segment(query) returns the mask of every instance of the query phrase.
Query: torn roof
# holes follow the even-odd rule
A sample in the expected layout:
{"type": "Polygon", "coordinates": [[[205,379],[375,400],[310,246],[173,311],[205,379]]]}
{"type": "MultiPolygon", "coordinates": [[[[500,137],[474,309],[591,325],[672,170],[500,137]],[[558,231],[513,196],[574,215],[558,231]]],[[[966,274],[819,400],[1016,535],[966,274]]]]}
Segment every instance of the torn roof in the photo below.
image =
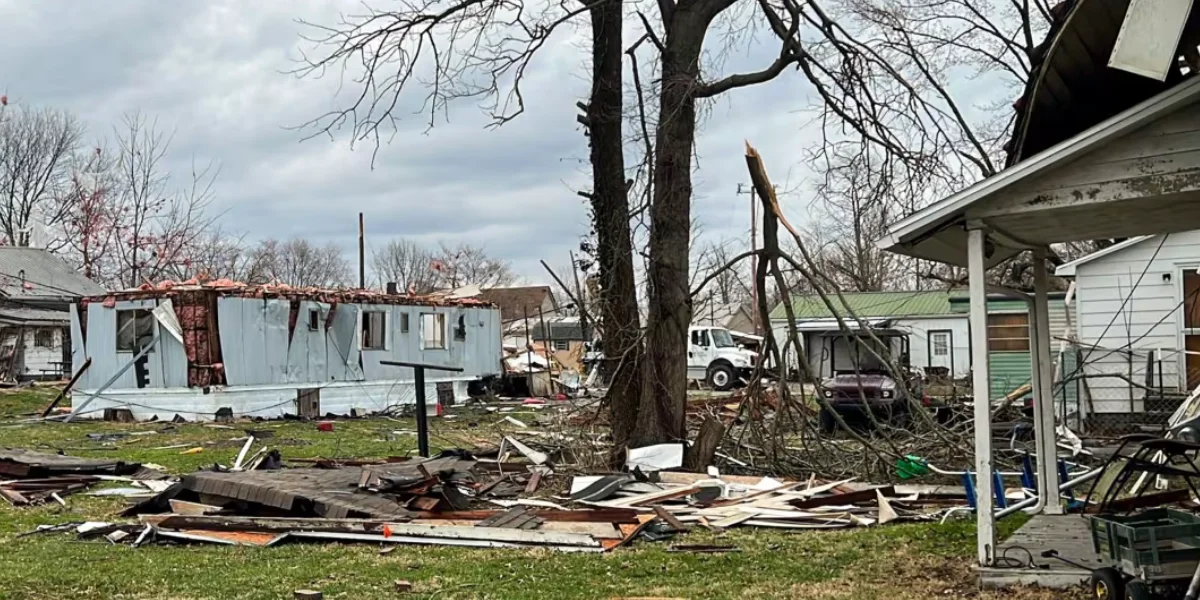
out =
{"type": "Polygon", "coordinates": [[[502,321],[507,322],[525,318],[536,319],[547,298],[549,298],[553,306],[557,307],[557,300],[549,286],[520,286],[514,287],[489,288],[481,291],[479,298],[494,304],[500,308],[502,321]]]}
{"type": "Polygon", "coordinates": [[[103,301],[110,298],[129,300],[168,297],[184,292],[205,291],[224,296],[302,300],[330,303],[384,304],[399,305],[493,307],[493,303],[474,297],[452,297],[447,294],[413,295],[403,294],[388,294],[381,291],[365,289],[335,289],[295,286],[280,283],[262,284],[248,284],[225,279],[206,281],[193,279],[183,282],[165,281],[154,284],[144,284],[140,287],[89,296],[88,301],[103,301]]]}
{"type": "MultiPolygon", "coordinates": [[[[1042,43],[1031,54],[1031,73],[1021,96],[1014,102],[1015,120],[1011,139],[1005,146],[1008,166],[1012,166],[1065,140],[1177,84],[1187,78],[1181,62],[1169,71],[1164,82],[1108,66],[1110,56],[1117,42],[1131,0],[1064,0],[1050,10],[1051,25],[1042,43]]],[[[1194,10],[1186,23],[1181,45],[1195,39],[1200,27],[1200,16],[1194,10]]]]}

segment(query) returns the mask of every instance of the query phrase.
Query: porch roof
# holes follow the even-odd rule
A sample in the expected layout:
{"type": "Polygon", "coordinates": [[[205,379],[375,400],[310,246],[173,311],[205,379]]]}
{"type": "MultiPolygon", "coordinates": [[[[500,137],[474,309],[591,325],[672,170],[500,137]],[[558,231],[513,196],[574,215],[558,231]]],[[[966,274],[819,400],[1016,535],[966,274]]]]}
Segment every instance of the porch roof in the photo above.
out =
{"type": "Polygon", "coordinates": [[[992,266],[1025,250],[1061,242],[1124,237],[1200,229],[1200,164],[1171,158],[1141,165],[1129,160],[1135,172],[1116,181],[1093,181],[1055,188],[1049,176],[1060,169],[1081,167],[1084,156],[1122,144],[1121,139],[1200,101],[1200,77],[1193,77],[1013,166],[914,213],[894,224],[877,244],[885,250],[937,262],[967,266],[967,224],[988,230],[987,266],[992,266]]]}

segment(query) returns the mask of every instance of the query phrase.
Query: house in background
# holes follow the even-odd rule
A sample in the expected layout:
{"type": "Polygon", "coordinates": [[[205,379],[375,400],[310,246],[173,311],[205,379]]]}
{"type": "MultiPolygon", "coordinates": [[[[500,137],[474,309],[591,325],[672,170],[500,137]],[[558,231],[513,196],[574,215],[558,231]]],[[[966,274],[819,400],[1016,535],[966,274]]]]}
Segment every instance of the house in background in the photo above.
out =
{"type": "Polygon", "coordinates": [[[43,249],[22,247],[0,247],[0,380],[58,379],[70,373],[71,357],[68,308],[82,297],[105,293],[105,288],[85,277],[58,257],[43,249]]]}
{"type": "Polygon", "coordinates": [[[1186,393],[1200,384],[1200,230],[1176,233],[1136,237],[1058,267],[1056,275],[1075,279],[1075,335],[1079,345],[1088,396],[1083,408],[1093,421],[1128,420],[1132,416],[1165,419],[1174,408],[1170,406],[1147,406],[1145,387],[1186,393]]]}
{"type": "MultiPolygon", "coordinates": [[[[970,375],[972,367],[968,297],[964,291],[937,291],[842,292],[844,302],[841,316],[852,329],[860,327],[851,316],[852,312],[873,328],[904,331],[908,338],[909,363],[931,375],[944,375],[959,379],[970,375]]],[[[1032,373],[1030,358],[1028,306],[1021,300],[991,293],[988,297],[989,362],[991,377],[989,398],[1001,397],[1031,381],[1032,373]]],[[[793,309],[812,373],[818,377],[828,377],[840,365],[851,364],[852,345],[837,342],[843,335],[837,320],[818,295],[793,296],[793,309]]],[[[1055,336],[1066,331],[1067,317],[1062,292],[1050,293],[1050,327],[1055,336]]],[[[786,340],[788,328],[786,311],[781,303],[771,313],[772,331],[778,343],[786,340]]],[[[1070,410],[1077,404],[1077,384],[1058,388],[1060,399],[1065,398],[1070,410]]],[[[837,296],[829,296],[832,303],[841,303],[837,296]]],[[[1069,356],[1064,366],[1074,368],[1069,356]]],[[[794,365],[794,354],[789,361],[794,365]]]]}
{"type": "Polygon", "coordinates": [[[521,286],[517,287],[491,288],[482,290],[477,298],[499,308],[502,332],[505,346],[517,346],[522,347],[530,341],[531,330],[538,324],[539,314],[544,318],[556,316],[559,306],[558,302],[549,286],[521,286]]]}
{"type": "Polygon", "coordinates": [[[410,368],[387,365],[383,361],[402,361],[461,368],[460,372],[425,370],[426,401],[465,399],[469,382],[501,372],[500,311],[477,299],[392,295],[360,290],[347,291],[236,284],[220,281],[196,285],[177,285],[121,291],[83,299],[71,312],[72,359],[77,364],[91,363],[73,390],[73,406],[85,416],[96,416],[106,409],[129,409],[137,419],[212,419],[219,411],[238,416],[273,418],[291,414],[306,417],[375,412],[416,402],[414,374],[410,368]]]}
{"type": "Polygon", "coordinates": [[[696,298],[691,326],[723,327],[733,334],[742,334],[754,336],[757,329],[752,308],[748,303],[722,303],[710,298],[696,298]]]}
{"type": "MultiPolygon", "coordinates": [[[[937,291],[889,291],[885,292],[842,292],[844,302],[840,315],[852,329],[859,327],[851,315],[855,315],[874,328],[900,330],[908,334],[909,364],[930,372],[962,377],[970,371],[968,324],[966,315],[954,311],[950,301],[957,292],[937,291]]],[[[815,295],[792,296],[792,309],[809,363],[810,372],[817,378],[830,377],[837,366],[853,364],[850,353],[853,345],[837,341],[844,336],[837,319],[819,296],[815,295]]],[[[787,311],[782,303],[773,309],[770,315],[772,331],[777,342],[782,344],[788,337],[787,311]]],[[[834,296],[829,299],[836,303],[843,302],[834,296]]],[[[795,365],[795,354],[787,361],[795,365]]]]}
{"type": "MultiPolygon", "coordinates": [[[[987,296],[988,357],[990,380],[989,398],[996,400],[1032,382],[1032,369],[1029,330],[1029,305],[1023,300],[994,293],[987,296]]],[[[1064,292],[1049,292],[1048,296],[1049,324],[1051,336],[1064,337],[1067,331],[1069,321],[1064,292]]],[[[1055,386],[1056,409],[1062,414],[1077,412],[1079,393],[1079,381],[1069,377],[1069,383],[1055,386]]],[[[950,297],[951,311],[969,321],[969,298],[966,292],[954,291],[950,297]]],[[[1062,368],[1058,373],[1074,373],[1075,361],[1073,354],[1065,353],[1062,368]]],[[[962,339],[970,356],[970,335],[962,339]]],[[[1055,343],[1054,348],[1056,357],[1059,345],[1055,343]]]]}

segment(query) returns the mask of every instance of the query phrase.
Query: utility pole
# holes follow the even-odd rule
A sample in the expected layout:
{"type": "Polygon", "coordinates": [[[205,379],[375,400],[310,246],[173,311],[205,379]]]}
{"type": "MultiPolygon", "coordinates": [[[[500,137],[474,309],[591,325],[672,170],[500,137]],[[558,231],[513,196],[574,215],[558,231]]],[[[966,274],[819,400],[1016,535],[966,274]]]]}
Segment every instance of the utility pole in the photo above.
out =
{"type": "MultiPolygon", "coordinates": [[[[737,187],[737,195],[749,194],[750,198],[751,218],[751,226],[750,230],[751,242],[750,250],[753,252],[757,250],[757,200],[754,185],[747,186],[739,183],[737,187]]],[[[751,315],[754,326],[754,332],[757,336],[759,332],[758,297],[757,262],[757,254],[752,254],[751,259],[751,277],[752,283],[751,287],[752,295],[751,315]]]]}
{"type": "Polygon", "coordinates": [[[358,216],[358,251],[359,273],[359,285],[360,289],[366,289],[365,276],[365,242],[364,213],[360,212],[358,216]]]}

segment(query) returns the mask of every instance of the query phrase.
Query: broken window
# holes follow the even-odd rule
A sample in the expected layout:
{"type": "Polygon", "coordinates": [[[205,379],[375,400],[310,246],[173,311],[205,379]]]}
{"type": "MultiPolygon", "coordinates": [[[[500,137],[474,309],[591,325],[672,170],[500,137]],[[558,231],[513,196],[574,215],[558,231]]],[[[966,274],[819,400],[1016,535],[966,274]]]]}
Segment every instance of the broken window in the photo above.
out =
{"type": "Polygon", "coordinates": [[[457,321],[457,325],[454,331],[454,337],[455,341],[466,341],[466,332],[465,317],[460,315],[457,321]]]}
{"type": "Polygon", "coordinates": [[[35,331],[34,338],[34,345],[38,347],[47,348],[54,348],[54,330],[43,328],[35,331]]]}
{"type": "Polygon", "coordinates": [[[308,329],[315,331],[320,329],[320,309],[310,309],[308,317],[308,329]]]}
{"type": "Polygon", "coordinates": [[[421,323],[422,349],[446,349],[446,315],[439,313],[421,313],[421,323]]]}
{"type": "Polygon", "coordinates": [[[385,349],[386,313],[379,311],[371,311],[369,312],[364,312],[362,322],[363,327],[362,340],[362,348],[365,350],[380,350],[385,349]]]}
{"type": "Polygon", "coordinates": [[[1026,352],[1030,351],[1029,328],[1029,314],[995,314],[987,316],[988,332],[988,349],[992,351],[1001,351],[1026,352]]]}
{"type": "Polygon", "coordinates": [[[117,310],[117,324],[116,343],[118,352],[138,352],[153,340],[154,326],[154,319],[151,310],[145,309],[117,310]]]}
{"type": "Polygon", "coordinates": [[[409,320],[409,313],[401,313],[400,318],[400,333],[408,333],[410,329],[409,320]]]}

